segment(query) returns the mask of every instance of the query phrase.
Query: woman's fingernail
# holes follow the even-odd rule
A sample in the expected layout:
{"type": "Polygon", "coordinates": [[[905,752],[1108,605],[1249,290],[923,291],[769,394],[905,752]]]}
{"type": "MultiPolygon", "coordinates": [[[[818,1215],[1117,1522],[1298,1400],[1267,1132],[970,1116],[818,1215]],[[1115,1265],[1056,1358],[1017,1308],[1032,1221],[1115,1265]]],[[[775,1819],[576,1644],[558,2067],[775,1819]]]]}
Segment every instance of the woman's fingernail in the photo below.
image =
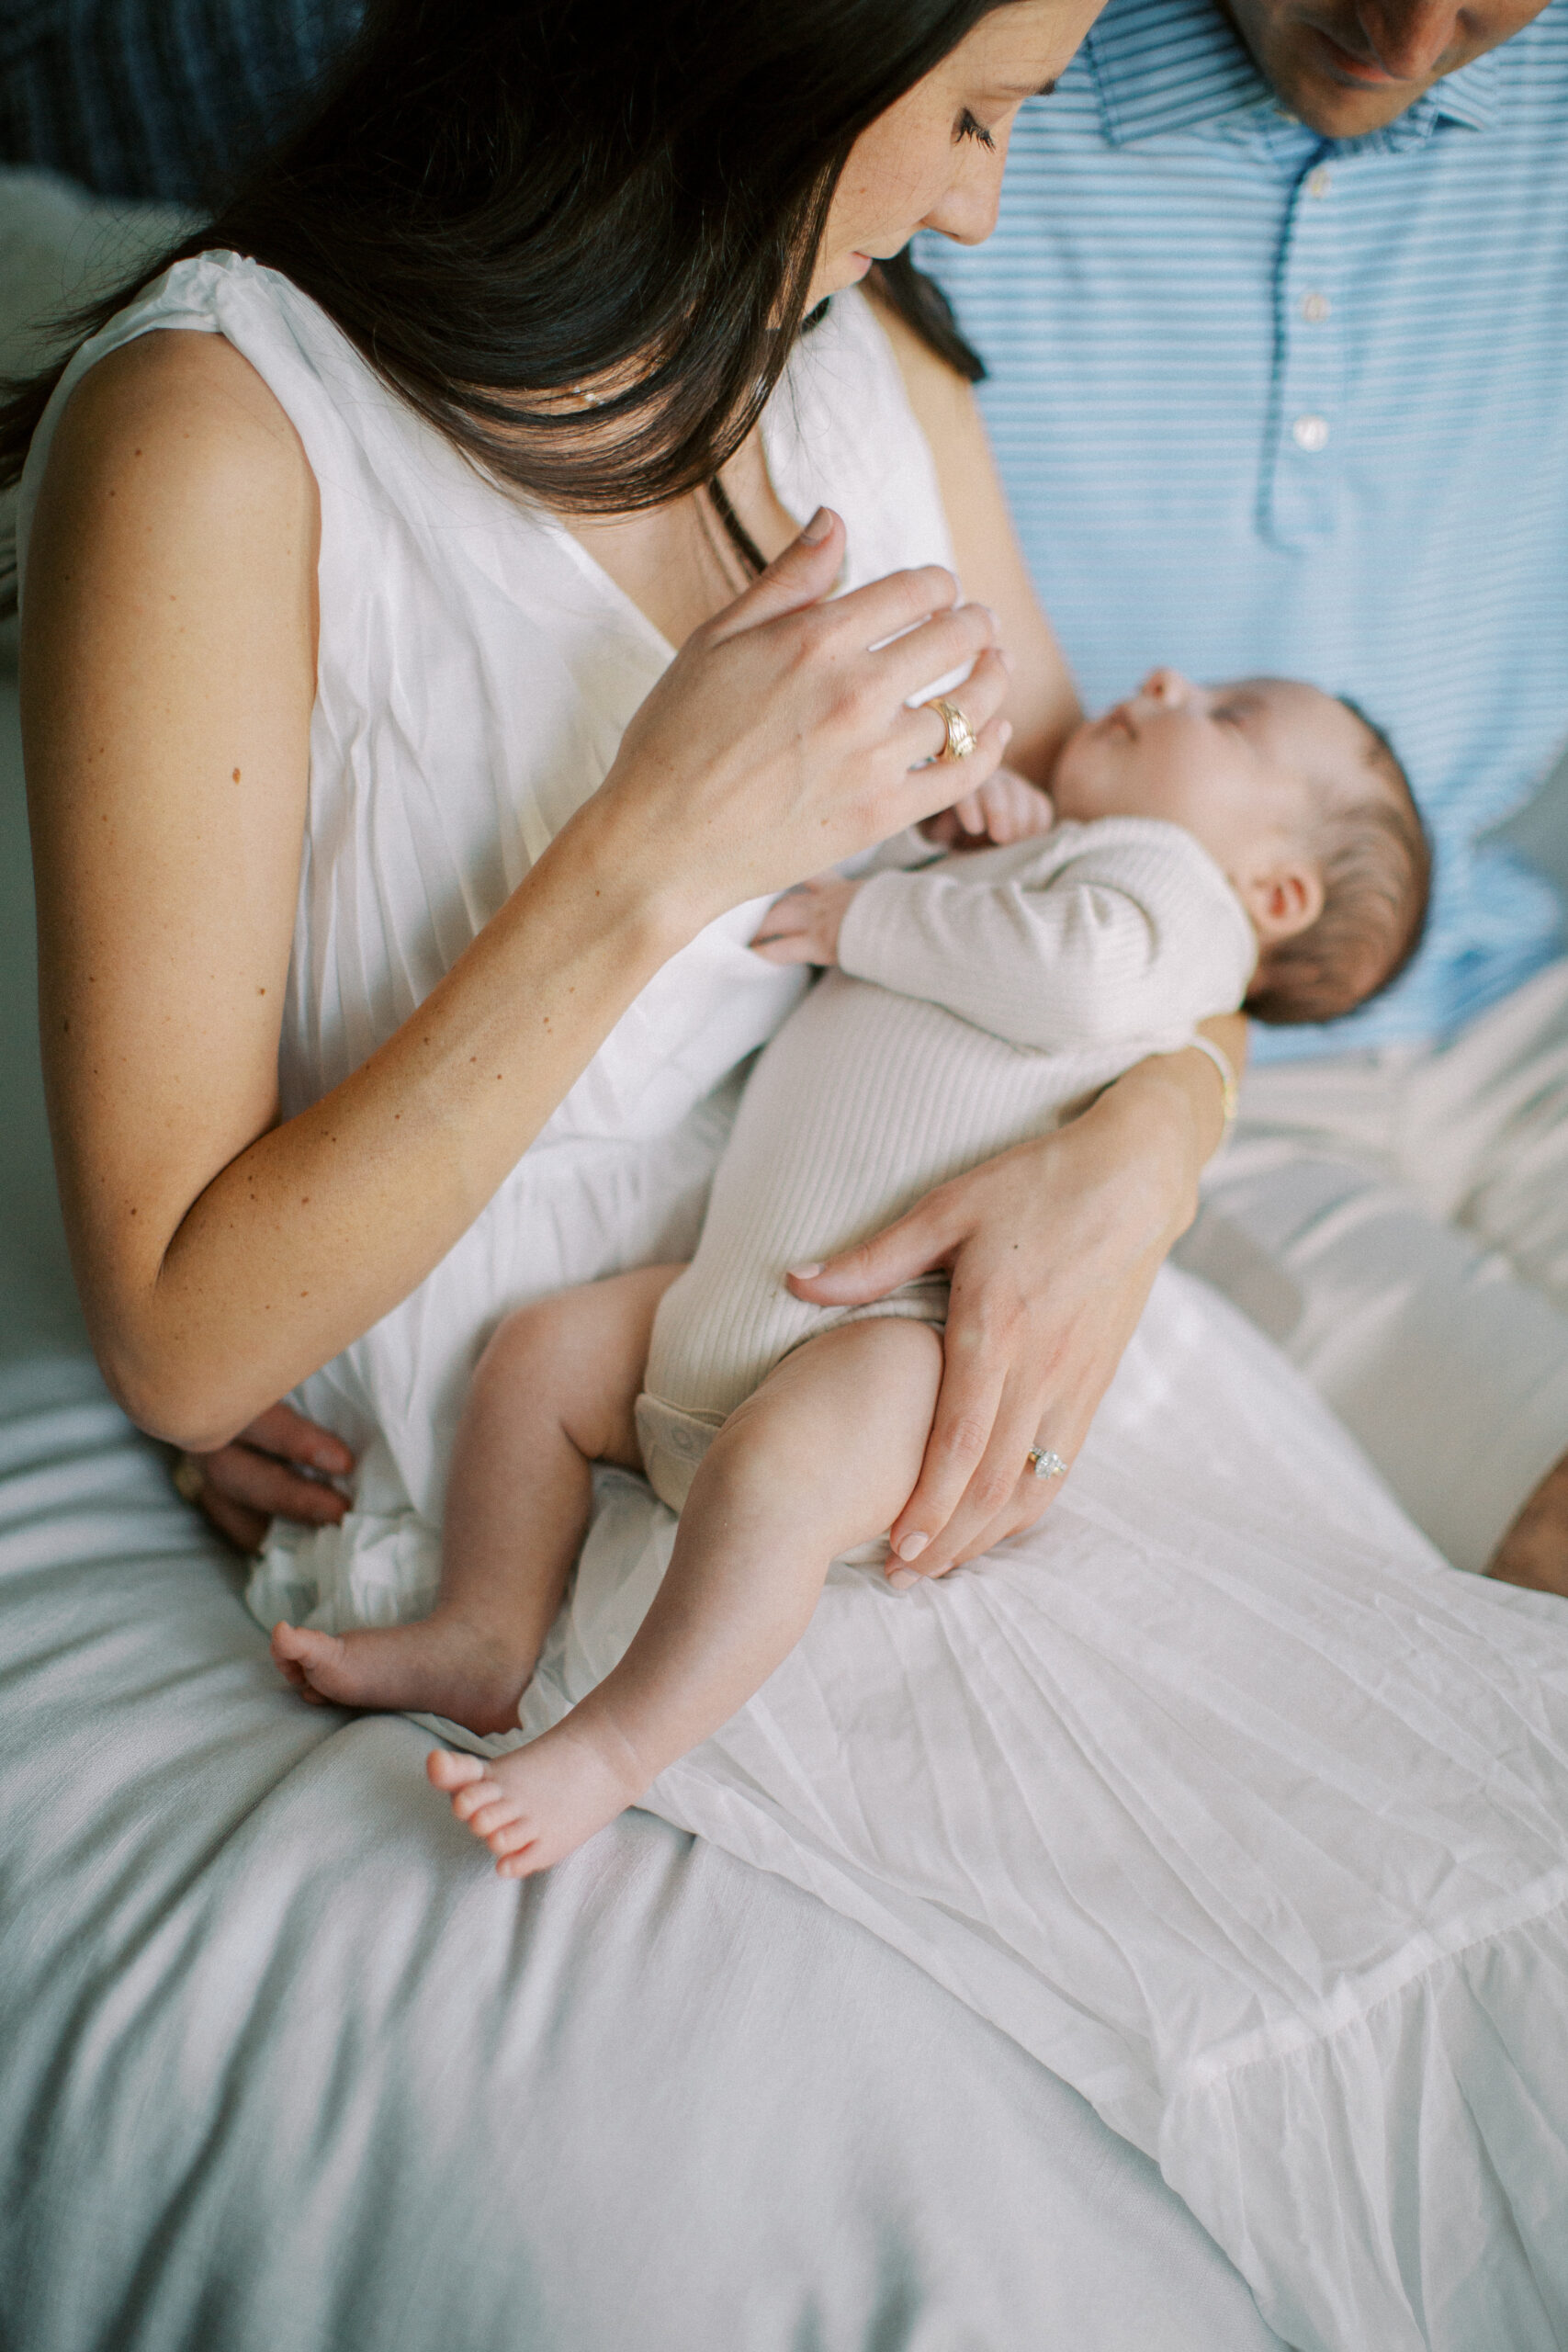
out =
{"type": "Polygon", "coordinates": [[[912,1569],[901,1568],[891,1572],[886,1578],[889,1589],[901,1593],[908,1590],[923,1580],[912,1569]]]}
{"type": "Polygon", "coordinates": [[[908,1533],[899,1540],[895,1548],[898,1557],[907,1561],[915,1559],[927,1548],[930,1541],[929,1536],[917,1531],[908,1533]]]}
{"type": "Polygon", "coordinates": [[[832,518],[829,510],[823,506],[818,509],[800,533],[801,540],[809,545],[820,544],[830,533],[832,518]]]}
{"type": "Polygon", "coordinates": [[[814,1280],[823,1272],[822,1261],[809,1261],[786,1270],[790,1278],[804,1281],[814,1280]]]}

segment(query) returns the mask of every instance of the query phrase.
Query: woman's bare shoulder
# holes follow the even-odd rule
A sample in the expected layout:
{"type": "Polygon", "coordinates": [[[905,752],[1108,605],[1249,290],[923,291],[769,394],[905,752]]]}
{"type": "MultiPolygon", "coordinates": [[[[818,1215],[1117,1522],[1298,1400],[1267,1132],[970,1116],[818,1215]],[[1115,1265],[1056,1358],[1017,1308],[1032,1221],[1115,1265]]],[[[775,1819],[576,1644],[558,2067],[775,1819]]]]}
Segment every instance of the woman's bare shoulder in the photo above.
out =
{"type": "Polygon", "coordinates": [[[75,387],[57,429],[46,477],[57,489],[65,476],[90,496],[118,497],[132,474],[156,485],[160,495],[199,508],[233,500],[276,502],[278,521],[293,526],[317,507],[316,485],[301,440],[282,404],[250,362],[220,334],[186,330],[152,330],[97,360],[75,387]]]}

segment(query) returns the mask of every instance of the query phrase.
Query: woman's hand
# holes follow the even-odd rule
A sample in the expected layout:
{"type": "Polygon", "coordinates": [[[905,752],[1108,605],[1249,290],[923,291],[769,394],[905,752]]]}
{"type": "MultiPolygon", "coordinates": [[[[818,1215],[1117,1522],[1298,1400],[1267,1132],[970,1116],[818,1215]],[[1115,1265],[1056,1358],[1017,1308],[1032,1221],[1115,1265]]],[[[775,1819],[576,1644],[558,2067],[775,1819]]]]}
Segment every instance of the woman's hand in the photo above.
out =
{"type": "Polygon", "coordinates": [[[783,965],[806,964],[829,967],[837,964],[839,937],[842,920],[860,885],[829,875],[801,883],[773,904],[750,944],[754,951],[768,960],[783,965]]]}
{"type": "Polygon", "coordinates": [[[939,1188],[883,1233],[816,1272],[801,1268],[788,1277],[792,1291],[817,1305],[867,1305],[919,1274],[942,1267],[952,1278],[943,1381],[919,1482],[891,1529],[895,1559],[931,1577],[975,1557],[1038,1517],[1060,1486],[1033,1476],[1026,1458],[1036,1442],[1072,1464],[1135,1327],[1160,1264],[1196,1211],[1198,1176],[1222,1129],[1221,1092],[1213,1063],[1191,1052],[1151,1058],[1125,1075],[1080,1117],[1047,1136],[1021,1145],[939,1188]]]}
{"type": "Polygon", "coordinates": [[[209,1453],[183,1453],[175,1468],[175,1486],[240,1552],[254,1553],[261,1548],[272,1519],[277,1515],[311,1525],[338,1524],[349,1508],[344,1495],[326,1480],[348,1476],[355,1467],[355,1456],[340,1439],[279,1402],[262,1414],[228,1444],[209,1453]]]}
{"type": "Polygon", "coordinates": [[[679,939],[738,903],[782,890],[929,815],[952,796],[953,766],[937,759],[948,738],[942,718],[908,699],[967,663],[971,673],[953,695],[978,741],[962,768],[972,791],[983,787],[999,763],[1011,729],[997,717],[1010,674],[987,608],[960,603],[953,575],[937,566],[896,573],[839,598],[830,595],[845,550],[842,522],[825,509],[749,590],[692,634],[632,719],[603,788],[572,822],[604,831],[671,912],[679,939]]]}

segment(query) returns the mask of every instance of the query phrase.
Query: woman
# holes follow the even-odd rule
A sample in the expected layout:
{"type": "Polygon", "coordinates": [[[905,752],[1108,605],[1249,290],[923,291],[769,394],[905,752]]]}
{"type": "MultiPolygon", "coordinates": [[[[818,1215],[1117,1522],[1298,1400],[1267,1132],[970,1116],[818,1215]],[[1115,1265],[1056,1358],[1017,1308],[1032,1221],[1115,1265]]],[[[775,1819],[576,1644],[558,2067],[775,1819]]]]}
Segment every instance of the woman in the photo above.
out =
{"type": "MultiPolygon", "coordinates": [[[[50,957],[51,1081],[80,1279],[105,1372],[136,1419],[196,1453],[217,1446],[404,1298],[467,1228],[652,970],[723,907],[784,885],[951,796],[942,775],[907,779],[904,763],[939,748],[939,722],[904,718],[899,695],[986,646],[990,624],[931,579],[889,590],[896,624],[931,605],[931,662],[866,662],[886,683],[875,729],[856,737],[826,705],[839,655],[824,598],[844,558],[838,532],[736,605],[743,580],[702,487],[719,469],[748,535],[776,558],[795,536],[762,469],[753,416],[803,314],[927,220],[964,237],[987,232],[1012,112],[1069,55],[1089,11],[1018,0],[1003,8],[794,12],[796,49],[834,59],[809,137],[787,112],[788,57],[711,57],[698,9],[666,12],[672,37],[632,30],[590,74],[572,46],[578,18],[478,44],[389,125],[381,61],[414,40],[418,11],[368,39],[317,127],[198,243],[257,252],[319,298],[449,438],[567,513],[579,540],[682,655],[596,796],[468,958],[436,953],[441,1033],[381,1023],[348,1089],[277,1125],[275,1073],[304,813],[313,678],[319,487],[280,403],[220,338],[140,339],[91,372],[65,413],[34,527],[28,596],[28,746],[40,817],[40,888],[69,891],[73,934],[96,977],[50,957]],[[678,146],[652,109],[630,161],[613,148],[617,90],[654,91],[660,47],[683,97],[678,146]],[[477,1081],[491,1027],[541,993],[561,1008],[488,1095],[477,1081]],[[73,796],[106,726],[140,762],[90,813],[73,796]],[[80,992],[97,1006],[109,963],[129,983],[105,999],[120,1080],[107,1090],[80,992]],[[136,669],[159,709],[83,703],[79,682],[136,669]],[[128,872],[146,863],[138,916],[173,954],[158,976],[126,932],[128,872]],[[495,186],[484,108],[517,144],[511,185],[495,186]],[[567,218],[557,187],[587,152],[599,172],[567,218]],[[581,270],[592,240],[626,256],[626,284],[581,270]],[[90,877],[105,816],[116,842],[102,910],[90,877]],[[600,876],[607,861],[639,887],[607,903],[600,876]],[[219,805],[175,776],[233,777],[219,805]],[[171,705],[152,683],[167,654],[180,676],[171,705]],[[794,774],[756,738],[804,745],[794,774]],[[541,154],[536,90],[557,92],[541,154]],[[933,79],[919,69],[978,19],[933,79]],[[131,844],[127,797],[153,831],[131,844]],[[59,580],[62,545],[90,570],[59,580]],[[128,1194],[104,1220],[102,1180],[128,1194]],[[154,596],[175,632],[149,629],[154,596]]],[[[956,1302],[950,1376],[912,1519],[930,1521],[933,1573],[1042,1505],[1043,1488],[1018,1472],[1040,1426],[1070,1459],[1221,1126],[1214,1070],[1197,1055],[1141,1071],[1082,1135],[968,1182],[855,1275],[871,1295],[902,1279],[905,1261],[953,1258],[956,1302]]],[[[1038,769],[1073,714],[1069,691],[1020,573],[971,412],[927,360],[928,408],[963,578],[1006,624],[1017,763],[1038,769]]],[[[996,718],[1003,674],[989,651],[966,691],[976,725],[996,718]]],[[[979,781],[1001,748],[994,722],[965,777],[979,781]]],[[[39,415],[37,400],[12,420],[12,452],[39,415]]]]}
{"type": "MultiPolygon", "coordinates": [[[[468,24],[400,0],[375,20],[319,118],[160,282],[8,416],[10,459],[40,424],[23,491],[25,711],[43,933],[43,1020],[63,1204],[99,1360],[134,1417],[195,1453],[220,1447],[288,1388],[364,1457],[354,1512],[269,1577],[299,1580],[327,1616],[412,1613],[426,1600],[447,1430],[484,1332],[519,1297],[679,1252],[724,1130],[724,1081],[788,1009],[788,979],[745,953],[757,899],[922,816],[1012,755],[1038,774],[1071,715],[1071,695],[1013,557],[972,412],[908,275],[886,332],[854,285],[920,226],[985,235],[1013,110],[1067,59],[1089,15],[1066,0],[797,0],[758,16],[676,0],[606,18],[582,3],[468,24]],[[922,695],[970,664],[960,695],[980,747],[955,780],[922,695]]],[[[866,1918],[1058,2068],[1160,2160],[1296,2342],[1411,2344],[1438,2263],[1452,2345],[1477,2343],[1462,2217],[1504,2213],[1529,2281],[1558,2261],[1480,2095],[1522,2132],[1568,2078],[1539,1972],[1568,1936],[1545,1861],[1568,1773],[1551,1627],[1525,1596],[1451,1588],[1263,1347],[1167,1283],[1044,1545],[868,1618],[866,1588],[835,1584],[796,1662],[667,1793],[665,1807],[866,1918]],[[1327,2182],[1361,2213],[1301,2256],[1301,2217],[1327,2182]],[[1503,1938],[1514,1976],[1454,1986],[1441,1968],[1503,1938]],[[1447,2153],[1434,2188],[1418,2123],[1442,2099],[1447,2153]],[[1462,1993],[1494,2041],[1447,2030],[1462,1993]],[[1526,1732],[1507,1712],[1512,1676],[1538,1698],[1526,1732]]],[[[895,1532],[931,1532],[921,1571],[937,1574],[1024,1526],[1044,1497],[1024,1464],[1035,1438],[1073,1460],[1222,1124],[1215,1069],[1193,1052],[1141,1067],[1062,1134],[976,1170],[810,1289],[821,1299],[873,1296],[934,1263],[953,1270],[947,1377],[923,1472],[895,1532]]],[[[545,1711],[610,1661],[660,1564],[646,1497],[618,1492],[591,1538],[570,1634],[536,1694],[545,1711]]]]}

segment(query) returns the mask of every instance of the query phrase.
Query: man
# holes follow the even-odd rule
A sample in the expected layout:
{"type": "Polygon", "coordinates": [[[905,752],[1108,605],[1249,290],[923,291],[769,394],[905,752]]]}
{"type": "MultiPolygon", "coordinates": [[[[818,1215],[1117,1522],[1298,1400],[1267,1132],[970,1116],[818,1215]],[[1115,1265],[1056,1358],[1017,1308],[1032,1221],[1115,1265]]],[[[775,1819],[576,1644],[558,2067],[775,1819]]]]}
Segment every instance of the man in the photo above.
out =
{"type": "Polygon", "coordinates": [[[1568,1596],[1568,977],[1557,894],[1517,856],[1482,838],[1540,786],[1568,729],[1568,0],[1113,0],[1055,93],[1020,118],[996,237],[972,253],[928,240],[921,254],[992,371],[982,401],[1035,582],[1092,706],[1157,661],[1205,676],[1283,670],[1353,695],[1393,735],[1435,839],[1438,877],[1429,939],[1416,967],[1387,997],[1336,1028],[1258,1035],[1235,1140],[1214,1170],[1183,1261],[1216,1281],[1301,1363],[1450,1560],[1568,1596]]]}

